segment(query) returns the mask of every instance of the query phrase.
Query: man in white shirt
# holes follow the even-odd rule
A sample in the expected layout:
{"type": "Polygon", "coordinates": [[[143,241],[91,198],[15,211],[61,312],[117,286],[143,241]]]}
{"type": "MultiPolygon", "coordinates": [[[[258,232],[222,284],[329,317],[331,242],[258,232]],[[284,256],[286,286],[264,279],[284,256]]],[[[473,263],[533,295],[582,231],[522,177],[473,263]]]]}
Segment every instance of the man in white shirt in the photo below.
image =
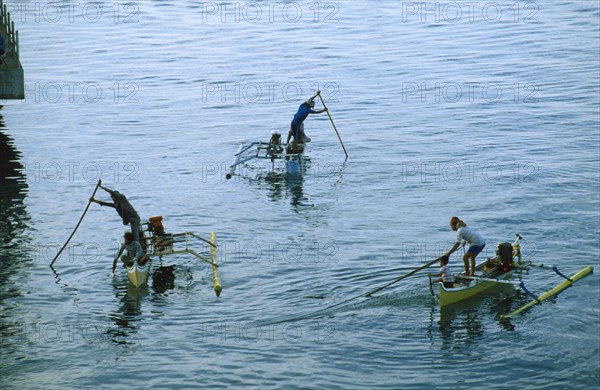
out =
{"type": "Polygon", "coordinates": [[[466,275],[473,276],[475,271],[475,257],[485,248],[485,239],[477,232],[473,229],[469,227],[461,220],[457,217],[452,217],[450,221],[450,226],[453,231],[457,231],[457,238],[454,245],[444,256],[449,256],[457,250],[463,240],[470,245],[469,248],[463,257],[466,275]]]}

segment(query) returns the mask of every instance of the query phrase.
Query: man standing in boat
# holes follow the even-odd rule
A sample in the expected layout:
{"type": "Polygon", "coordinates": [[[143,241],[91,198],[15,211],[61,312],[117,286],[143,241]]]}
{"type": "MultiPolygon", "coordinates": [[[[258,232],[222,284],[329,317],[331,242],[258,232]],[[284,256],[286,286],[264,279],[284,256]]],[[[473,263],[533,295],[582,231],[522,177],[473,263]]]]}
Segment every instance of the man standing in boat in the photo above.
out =
{"type": "Polygon", "coordinates": [[[130,224],[133,236],[133,240],[139,242],[140,217],[136,211],[127,199],[125,195],[102,186],[99,187],[110,194],[113,203],[105,202],[92,198],[89,200],[103,206],[107,206],[115,208],[117,212],[122,219],[124,225],[130,224]]]}
{"type": "Polygon", "coordinates": [[[303,127],[303,123],[309,114],[319,114],[327,111],[327,108],[317,111],[313,110],[315,104],[314,99],[321,93],[318,90],[317,93],[299,106],[297,113],[295,114],[291,123],[291,128],[287,138],[286,144],[289,144],[291,136],[294,139],[293,148],[299,143],[309,142],[311,140],[304,134],[303,127]]]}
{"type": "Polygon", "coordinates": [[[450,226],[453,231],[457,231],[457,236],[455,244],[453,246],[444,256],[449,256],[457,250],[463,240],[464,240],[463,247],[467,242],[470,246],[463,258],[465,270],[465,275],[474,276],[475,270],[475,259],[480,252],[485,248],[485,239],[477,232],[473,228],[467,227],[466,223],[461,220],[457,217],[452,217],[450,221],[450,226]]]}

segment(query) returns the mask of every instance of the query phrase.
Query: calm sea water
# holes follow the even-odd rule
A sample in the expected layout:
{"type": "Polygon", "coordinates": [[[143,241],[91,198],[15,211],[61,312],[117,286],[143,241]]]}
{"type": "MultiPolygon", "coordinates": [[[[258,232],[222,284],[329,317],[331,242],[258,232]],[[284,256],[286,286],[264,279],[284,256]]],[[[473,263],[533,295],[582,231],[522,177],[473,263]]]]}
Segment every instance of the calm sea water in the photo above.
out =
{"type": "MultiPolygon", "coordinates": [[[[530,300],[524,294],[501,288],[452,310],[440,312],[422,272],[368,299],[359,299],[295,322],[287,319],[320,310],[384,284],[438,256],[453,243],[447,220],[457,214],[489,240],[483,256],[493,256],[496,242],[513,240],[517,231],[523,236],[523,256],[537,263],[556,264],[569,276],[589,264],[598,270],[600,254],[599,9],[597,2],[380,2],[362,5],[354,2],[167,2],[7,2],[19,33],[28,96],[24,102],[4,102],[0,140],[3,179],[1,190],[1,388],[316,388],[597,388],[600,384],[600,279],[592,274],[555,298],[506,323],[498,316],[530,300]],[[155,260],[153,266],[176,264],[174,288],[131,289],[123,270],[111,277],[110,264],[124,228],[114,210],[93,206],[53,271],[47,266],[75,226],[98,180],[126,194],[144,219],[162,214],[167,231],[217,232],[223,294],[215,298],[208,266],[186,255],[155,260]],[[298,105],[319,88],[350,156],[347,161],[326,115],[310,116],[305,129],[312,139],[304,179],[291,181],[281,174],[267,175],[268,163],[225,180],[227,169],[240,142],[267,138],[272,130],[286,131],[298,105]]],[[[530,290],[541,293],[562,280],[549,270],[533,269],[524,277],[530,290]]],[[[459,252],[451,258],[451,268],[459,273],[462,263],[459,252]]]]}

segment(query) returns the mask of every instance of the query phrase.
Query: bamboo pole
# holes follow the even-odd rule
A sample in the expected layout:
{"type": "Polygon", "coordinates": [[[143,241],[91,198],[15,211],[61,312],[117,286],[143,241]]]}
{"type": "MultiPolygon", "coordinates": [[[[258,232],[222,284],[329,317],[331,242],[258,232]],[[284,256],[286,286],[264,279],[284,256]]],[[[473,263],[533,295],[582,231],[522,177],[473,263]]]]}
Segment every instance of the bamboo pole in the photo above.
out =
{"type": "Polygon", "coordinates": [[[320,99],[323,106],[326,110],[328,116],[330,120],[338,138],[345,154],[347,160],[348,158],[348,154],[343,143],[339,133],[335,125],[331,115],[328,110],[322,97],[319,90],[319,92],[317,93],[320,99]]]}
{"type": "Polygon", "coordinates": [[[97,190],[100,186],[101,184],[101,180],[99,180],[90,199],[80,219],[75,228],[63,246],[52,261],[50,265],[51,268],[55,262],[59,257],[72,238],[79,227],[89,208],[95,195],[97,190]]]}

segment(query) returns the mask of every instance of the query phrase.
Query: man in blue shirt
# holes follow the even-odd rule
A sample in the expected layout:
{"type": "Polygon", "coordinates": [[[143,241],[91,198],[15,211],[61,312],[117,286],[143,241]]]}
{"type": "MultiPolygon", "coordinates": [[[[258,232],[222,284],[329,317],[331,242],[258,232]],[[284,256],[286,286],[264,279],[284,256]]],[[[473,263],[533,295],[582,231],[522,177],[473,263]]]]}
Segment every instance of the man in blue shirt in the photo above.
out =
{"type": "Polygon", "coordinates": [[[111,190],[102,186],[99,187],[110,194],[113,203],[105,202],[92,198],[89,200],[100,205],[115,208],[117,212],[122,219],[124,225],[131,224],[131,228],[133,235],[133,240],[139,242],[139,236],[140,218],[137,212],[129,202],[126,196],[116,191],[111,190]]]}
{"type": "Polygon", "coordinates": [[[296,143],[303,143],[305,137],[302,130],[302,126],[303,122],[309,114],[319,114],[327,111],[326,107],[324,110],[314,111],[313,109],[315,104],[314,99],[319,95],[320,91],[318,91],[315,95],[300,105],[298,110],[296,114],[295,114],[291,123],[291,129],[288,135],[286,143],[289,143],[291,137],[293,137],[296,143]]]}

